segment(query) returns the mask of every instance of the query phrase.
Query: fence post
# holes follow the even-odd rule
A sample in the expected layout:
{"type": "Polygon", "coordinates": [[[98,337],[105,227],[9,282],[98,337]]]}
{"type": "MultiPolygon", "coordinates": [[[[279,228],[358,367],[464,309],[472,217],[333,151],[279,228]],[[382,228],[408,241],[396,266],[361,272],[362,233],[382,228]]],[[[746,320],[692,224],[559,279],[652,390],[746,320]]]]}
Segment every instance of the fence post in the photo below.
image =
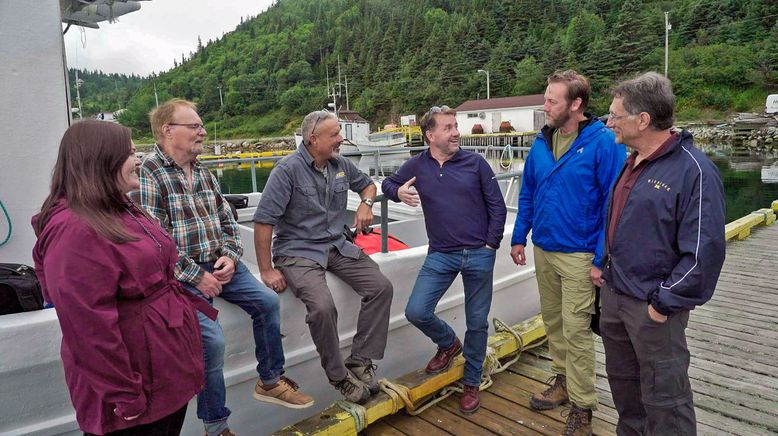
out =
{"type": "Polygon", "coordinates": [[[256,171],[255,166],[256,162],[253,158],[251,162],[250,170],[252,182],[252,192],[258,192],[257,187],[256,175],[256,171]]]}
{"type": "Polygon", "coordinates": [[[385,195],[380,195],[381,213],[381,224],[380,222],[381,230],[381,253],[388,253],[388,199],[385,195]]]}

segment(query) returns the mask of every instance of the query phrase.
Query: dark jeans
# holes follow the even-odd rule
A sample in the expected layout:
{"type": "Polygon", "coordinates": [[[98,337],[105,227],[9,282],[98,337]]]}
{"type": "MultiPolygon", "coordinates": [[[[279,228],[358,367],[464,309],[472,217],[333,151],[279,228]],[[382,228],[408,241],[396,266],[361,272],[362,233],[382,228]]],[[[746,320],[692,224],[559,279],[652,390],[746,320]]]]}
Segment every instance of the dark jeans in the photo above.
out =
{"type": "Polygon", "coordinates": [[[614,291],[605,283],[601,290],[602,309],[600,323],[600,329],[605,350],[607,375],[618,416],[617,435],[696,435],[696,421],[692,393],[688,376],[690,357],[685,336],[685,329],[688,323],[689,311],[674,313],[663,323],[654,322],[648,315],[648,303],[614,291]]]}
{"type": "Polygon", "coordinates": [[[325,273],[328,270],[352,287],[361,298],[361,307],[358,315],[357,328],[352,344],[351,355],[374,360],[383,358],[387,341],[389,320],[393,291],[392,284],[381,272],[377,264],[361,251],[358,260],[341,255],[334,247],[329,253],[327,269],[307,258],[280,256],[274,260],[275,265],[283,274],[291,291],[306,305],[307,312],[306,319],[312,338],[321,359],[321,364],[328,378],[333,381],[345,379],[347,372],[340,351],[337,323],[338,313],[331,293],[326,282],[325,273]]]}
{"type": "Polygon", "coordinates": [[[481,382],[482,367],[486,352],[488,336],[488,316],[491,304],[493,285],[493,273],[496,251],[486,247],[474,249],[465,249],[447,253],[435,252],[428,254],[417,278],[405,310],[405,317],[440,348],[445,349],[452,347],[457,337],[452,328],[435,314],[436,305],[461,272],[464,286],[466,330],[463,348],[465,363],[463,382],[469,386],[478,386],[481,382]]]}
{"type": "MultiPolygon", "coordinates": [[[[186,413],[187,407],[186,403],[181,409],[165,417],[151,423],[136,426],[125,429],[119,430],[105,434],[105,436],[178,436],[182,428],[186,413]]],[[[97,436],[89,433],[84,433],[85,436],[97,436]]]]}

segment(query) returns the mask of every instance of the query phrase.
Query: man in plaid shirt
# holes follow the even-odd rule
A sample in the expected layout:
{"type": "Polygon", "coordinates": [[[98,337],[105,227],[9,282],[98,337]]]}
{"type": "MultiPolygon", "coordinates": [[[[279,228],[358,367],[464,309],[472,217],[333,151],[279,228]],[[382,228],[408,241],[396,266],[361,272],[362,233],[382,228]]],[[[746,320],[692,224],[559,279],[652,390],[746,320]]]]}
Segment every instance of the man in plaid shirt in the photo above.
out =
{"type": "MultiPolygon", "coordinates": [[[[174,274],[187,290],[211,303],[216,296],[239,306],[252,317],[256,350],[258,378],[253,395],[254,399],[293,408],[305,408],[314,404],[311,397],[299,391],[297,384],[283,375],[284,358],[280,330],[279,296],[257,280],[240,260],[243,251],[237,224],[215,178],[196,158],[203,152],[203,141],[207,133],[193,103],[178,99],[173,99],[156,108],[150,115],[151,127],[156,140],[155,152],[146,158],[140,170],[141,188],[134,198],[166,228],[178,244],[179,260],[174,274]]],[[[223,373],[224,338],[220,323],[199,315],[205,358],[205,387],[198,397],[198,417],[204,421],[207,435],[233,436],[226,423],[231,411],[225,405],[225,385],[223,373]]]]}

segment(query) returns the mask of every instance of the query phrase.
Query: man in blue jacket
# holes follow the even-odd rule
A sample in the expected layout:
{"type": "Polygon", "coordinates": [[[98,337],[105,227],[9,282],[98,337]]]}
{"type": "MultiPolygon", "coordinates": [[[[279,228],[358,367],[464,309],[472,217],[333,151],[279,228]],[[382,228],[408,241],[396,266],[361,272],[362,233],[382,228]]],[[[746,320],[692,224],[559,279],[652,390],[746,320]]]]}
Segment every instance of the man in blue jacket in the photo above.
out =
{"type": "Polygon", "coordinates": [[[634,149],[613,189],[608,206],[605,265],[600,328],[606,355],[606,368],[615,406],[619,414],[618,435],[696,435],[694,406],[688,377],[689,355],[685,335],[690,310],[708,301],[713,294],[725,256],[725,224],[723,187],[717,168],[693,143],[691,133],[672,130],[675,99],[670,81],[658,73],[648,73],[621,83],[615,90],[608,123],[618,140],[634,149]]]}
{"type": "Polygon", "coordinates": [[[590,97],[590,87],[585,77],[571,70],[552,74],[548,79],[544,106],[547,122],[535,141],[526,160],[519,200],[519,209],[513,233],[511,255],[516,265],[525,265],[527,236],[531,228],[536,272],[540,296],[541,310],[548,338],[554,378],[552,385],[544,391],[533,395],[529,404],[535,410],[548,410],[570,401],[572,408],[567,420],[567,434],[591,434],[591,415],[597,404],[595,388],[595,358],[591,318],[594,312],[595,292],[593,281],[600,279],[602,265],[603,219],[607,195],[626,157],[625,146],[615,143],[613,133],[598,119],[584,112],[590,97]]]}
{"type": "Polygon", "coordinates": [[[381,190],[390,199],[416,207],[421,199],[429,242],[429,252],[420,271],[405,310],[406,318],[432,340],[438,347],[438,351],[426,367],[427,373],[438,373],[446,370],[457,355],[463,352],[465,359],[464,392],[460,400],[460,410],[466,414],[475,413],[480,406],[479,389],[488,336],[488,317],[492,296],[495,255],[502,239],[507,211],[492,169],[479,154],[459,149],[459,134],[454,111],[445,106],[434,106],[420,119],[422,134],[430,148],[405,162],[395,174],[384,180],[381,190]],[[451,327],[435,315],[435,306],[460,272],[464,286],[466,326],[464,347],[451,327]]]}

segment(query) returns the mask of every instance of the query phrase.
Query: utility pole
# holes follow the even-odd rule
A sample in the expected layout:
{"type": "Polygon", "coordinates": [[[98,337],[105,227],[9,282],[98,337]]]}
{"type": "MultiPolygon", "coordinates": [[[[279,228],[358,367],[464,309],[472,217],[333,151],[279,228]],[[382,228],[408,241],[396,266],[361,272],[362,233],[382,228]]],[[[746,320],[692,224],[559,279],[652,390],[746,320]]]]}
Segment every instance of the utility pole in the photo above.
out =
{"type": "Polygon", "coordinates": [[[476,72],[481,73],[485,73],[486,77],[487,85],[487,100],[490,99],[490,75],[488,70],[480,69],[476,72]]]}
{"type": "Polygon", "coordinates": [[[79,79],[78,74],[78,69],[75,69],[75,84],[77,96],[77,100],[79,109],[79,119],[83,119],[82,112],[82,107],[80,93],[80,87],[83,82],[83,80],[79,79]]]}
{"type": "Polygon", "coordinates": [[[220,109],[223,110],[224,106],[222,92],[222,87],[223,86],[219,85],[218,86],[220,101],[220,109]]]}
{"type": "Polygon", "coordinates": [[[664,74],[666,78],[668,75],[669,51],[669,32],[672,28],[669,22],[669,12],[665,10],[664,14],[665,18],[665,63],[664,74]]]}
{"type": "Polygon", "coordinates": [[[154,81],[153,85],[154,89],[154,92],[156,107],[160,106],[159,105],[158,96],[157,91],[156,84],[154,81]]]}
{"type": "Polygon", "coordinates": [[[347,110],[350,110],[349,105],[349,95],[348,86],[347,75],[344,75],[345,84],[346,92],[346,106],[347,110]]]}

